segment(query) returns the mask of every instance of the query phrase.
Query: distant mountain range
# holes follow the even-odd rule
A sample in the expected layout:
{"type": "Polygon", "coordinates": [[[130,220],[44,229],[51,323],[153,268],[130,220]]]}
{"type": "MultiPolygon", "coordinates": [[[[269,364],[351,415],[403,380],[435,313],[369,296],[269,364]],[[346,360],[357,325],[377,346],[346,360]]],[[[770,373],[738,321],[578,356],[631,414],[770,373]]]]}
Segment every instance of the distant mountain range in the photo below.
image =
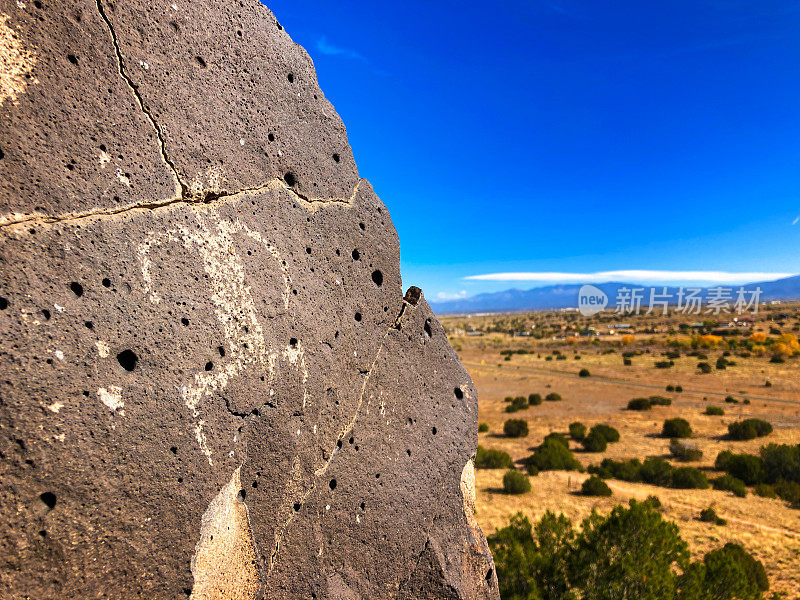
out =
{"type": "MultiPolygon", "coordinates": [[[[499,292],[479,294],[471,297],[454,300],[438,301],[434,299],[428,301],[437,314],[449,314],[497,312],[513,312],[567,308],[578,308],[578,291],[583,284],[560,284],[534,288],[529,290],[511,289],[499,292]]],[[[771,281],[747,283],[742,286],[748,291],[761,287],[761,300],[800,300],[800,275],[771,281]]],[[[592,283],[609,297],[609,307],[614,308],[618,288],[646,288],[644,303],[648,300],[650,287],[655,287],[658,294],[664,286],[655,286],[618,282],[592,283]]],[[[679,290],[678,286],[667,286],[667,292],[674,298],[679,290]]],[[[723,287],[733,288],[733,298],[740,285],[724,284],[723,287]]],[[[705,297],[707,288],[702,291],[705,297]]]]}

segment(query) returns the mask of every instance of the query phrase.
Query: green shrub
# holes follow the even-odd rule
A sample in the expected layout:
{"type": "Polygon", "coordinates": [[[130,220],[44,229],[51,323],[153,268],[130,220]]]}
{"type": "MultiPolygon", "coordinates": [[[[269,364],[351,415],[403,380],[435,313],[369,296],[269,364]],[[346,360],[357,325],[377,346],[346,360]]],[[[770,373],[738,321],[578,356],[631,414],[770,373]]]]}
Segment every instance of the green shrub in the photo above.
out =
{"type": "Polygon", "coordinates": [[[481,432],[487,432],[489,431],[489,427],[488,423],[482,422],[478,424],[478,431],[481,432]]]}
{"type": "Polygon", "coordinates": [[[674,469],[669,462],[659,457],[648,457],[642,464],[639,470],[639,476],[643,482],[653,485],[668,487],[672,481],[672,473],[674,469]]]}
{"type": "Polygon", "coordinates": [[[569,443],[567,438],[564,434],[557,432],[550,432],[543,438],[543,443],[552,441],[562,444],[564,447],[569,448],[569,443]]]}
{"type": "Polygon", "coordinates": [[[619,431],[610,425],[601,423],[595,425],[591,428],[590,432],[596,432],[603,436],[608,443],[614,443],[619,441],[620,437],[619,431]]]}
{"type": "Polygon", "coordinates": [[[739,454],[732,453],[722,458],[718,455],[715,465],[724,463],[724,469],[727,473],[749,485],[753,485],[766,481],[766,473],[763,461],[760,457],[745,453],[739,454]]]}
{"type": "Polygon", "coordinates": [[[761,448],[760,455],[763,462],[766,475],[766,480],[770,482],[776,482],[780,480],[794,481],[800,483],[800,445],[777,444],[771,443],[761,448]]]}
{"type": "Polygon", "coordinates": [[[706,362],[702,362],[698,363],[698,369],[699,369],[701,373],[706,374],[711,373],[712,371],[712,367],[706,362]]]}
{"type": "Polygon", "coordinates": [[[608,443],[605,437],[599,432],[592,428],[588,434],[580,441],[585,450],[589,452],[604,452],[607,448],[608,443]]]}
{"type": "Polygon", "coordinates": [[[724,409],[721,407],[712,406],[708,406],[703,414],[713,416],[723,416],[725,413],[724,409]]]}
{"type": "Polygon", "coordinates": [[[692,434],[692,430],[688,421],[678,417],[665,420],[662,429],[662,436],[672,438],[689,438],[692,434]]]}
{"type": "Polygon", "coordinates": [[[547,394],[544,399],[544,400],[553,402],[556,401],[561,401],[562,399],[561,395],[557,393],[553,392],[548,394],[547,394]]]}
{"type": "Polygon", "coordinates": [[[530,491],[531,487],[529,478],[522,472],[511,469],[506,472],[503,477],[503,489],[506,494],[521,494],[530,491]]]}
{"type": "Polygon", "coordinates": [[[772,363],[782,364],[785,363],[785,359],[780,355],[775,354],[771,357],[769,362],[772,363]]]}
{"type": "Polygon", "coordinates": [[[738,400],[734,397],[730,395],[727,395],[724,400],[726,403],[737,404],[738,402],[738,400]]]}
{"type": "Polygon", "coordinates": [[[651,401],[647,398],[642,397],[629,400],[627,406],[627,410],[641,411],[650,410],[651,408],[651,401]]]}
{"type": "Polygon", "coordinates": [[[656,361],[654,364],[655,367],[661,369],[665,369],[670,368],[674,366],[674,361],[670,360],[668,361],[656,361]]]}
{"type": "Polygon", "coordinates": [[[657,406],[655,405],[662,406],[670,406],[672,403],[672,399],[658,395],[653,395],[648,398],[652,406],[657,406]]]}
{"type": "Polygon", "coordinates": [[[475,460],[475,467],[487,469],[508,468],[513,467],[513,462],[509,454],[503,451],[494,449],[486,449],[478,444],[475,460]]]}
{"type": "Polygon", "coordinates": [[[598,465],[593,465],[588,468],[589,472],[597,475],[602,478],[613,478],[625,481],[636,482],[641,481],[640,470],[643,464],[636,458],[625,461],[616,461],[607,457],[598,465]]]}
{"type": "Polygon", "coordinates": [[[588,496],[595,496],[608,497],[612,495],[612,490],[602,479],[595,475],[592,475],[584,481],[581,487],[581,493],[588,496]]]}
{"type": "Polygon", "coordinates": [[[554,438],[546,438],[543,442],[525,462],[529,465],[532,465],[540,471],[551,470],[568,470],[582,471],[583,467],[566,445],[559,440],[554,438]]]}
{"type": "Polygon", "coordinates": [[[727,521],[719,517],[713,507],[709,507],[702,510],[700,514],[699,520],[703,522],[707,522],[712,523],[718,525],[726,525],[727,521]]]}
{"type": "Polygon", "coordinates": [[[733,451],[727,450],[723,450],[716,456],[714,468],[721,471],[726,471],[731,459],[734,455],[733,451]]]}
{"type": "Polygon", "coordinates": [[[760,600],[769,583],[762,565],[735,543],[710,552],[702,559],[690,563],[689,547],[681,538],[676,524],[664,520],[658,509],[658,498],[649,498],[644,502],[630,501],[628,506],[616,506],[609,515],[592,514],[577,530],[568,518],[548,511],[535,525],[520,513],[512,516],[508,525],[496,531],[488,540],[493,555],[499,583],[499,595],[502,600],[620,600],[760,600]]]}
{"type": "Polygon", "coordinates": [[[523,396],[519,396],[512,399],[510,404],[505,408],[505,412],[512,413],[521,410],[528,409],[529,405],[528,399],[523,396]]]}
{"type": "Polygon", "coordinates": [[[670,392],[674,392],[675,390],[675,389],[674,385],[670,384],[668,384],[665,389],[666,391],[670,392]]]}
{"type": "Polygon", "coordinates": [[[683,391],[683,389],[681,385],[676,385],[675,388],[675,392],[682,393],[683,391]]]}
{"type": "Polygon", "coordinates": [[[504,434],[509,437],[518,438],[527,436],[529,431],[527,421],[520,419],[510,419],[505,422],[503,428],[504,434]]]}
{"type": "Polygon", "coordinates": [[[645,501],[645,502],[649,503],[652,507],[656,509],[660,509],[662,506],[662,504],[658,496],[652,495],[648,495],[645,501]]]}
{"type": "Polygon", "coordinates": [[[693,467],[679,467],[672,470],[671,487],[679,489],[706,489],[710,487],[707,477],[702,471],[693,467]]]}
{"type": "Polygon", "coordinates": [[[753,490],[755,494],[761,497],[768,498],[777,498],[777,495],[774,489],[771,485],[764,483],[760,483],[755,486],[753,490]]]}
{"type": "Polygon", "coordinates": [[[590,372],[588,369],[584,368],[578,372],[579,377],[590,377],[590,372]]]}
{"type": "Polygon", "coordinates": [[[530,406],[537,406],[542,404],[542,396],[538,393],[533,393],[528,396],[528,401],[530,406]]]}
{"type": "Polygon", "coordinates": [[[577,441],[583,440],[586,435],[587,429],[583,423],[579,422],[574,422],[569,425],[569,433],[571,438],[577,441]]]}
{"type": "Polygon", "coordinates": [[[725,358],[721,356],[717,359],[716,364],[716,366],[715,364],[717,370],[725,370],[730,362],[725,358]]]}
{"type": "Polygon", "coordinates": [[[674,438],[670,440],[669,449],[672,456],[679,460],[687,462],[697,461],[701,459],[704,453],[694,445],[689,443],[680,441],[679,439],[674,438]]]}
{"type": "Polygon", "coordinates": [[[631,366],[632,364],[632,360],[629,358],[623,358],[623,365],[626,366],[631,366]]]}
{"type": "Polygon", "coordinates": [[[772,387],[772,385],[771,381],[767,380],[766,379],[764,386],[765,387],[772,387]]]}
{"type": "Polygon", "coordinates": [[[705,589],[711,591],[717,591],[725,595],[715,595],[714,598],[732,599],[736,598],[749,599],[756,599],[761,598],[761,592],[769,590],[769,581],[763,564],[745,551],[743,547],[738,544],[729,542],[723,548],[710,552],[704,557],[705,573],[705,589]]]}
{"type": "Polygon", "coordinates": [[[772,426],[767,422],[763,420],[754,418],[750,418],[732,423],[728,426],[728,438],[734,440],[749,440],[765,436],[773,431],[772,426]]]}
{"type": "Polygon", "coordinates": [[[778,496],[795,507],[800,507],[800,483],[792,481],[782,480],[775,483],[774,488],[775,491],[778,496]]]}
{"type": "Polygon", "coordinates": [[[745,497],[747,493],[744,482],[741,480],[731,475],[727,474],[714,480],[712,483],[714,489],[718,490],[729,491],[738,497],[745,497]]]}

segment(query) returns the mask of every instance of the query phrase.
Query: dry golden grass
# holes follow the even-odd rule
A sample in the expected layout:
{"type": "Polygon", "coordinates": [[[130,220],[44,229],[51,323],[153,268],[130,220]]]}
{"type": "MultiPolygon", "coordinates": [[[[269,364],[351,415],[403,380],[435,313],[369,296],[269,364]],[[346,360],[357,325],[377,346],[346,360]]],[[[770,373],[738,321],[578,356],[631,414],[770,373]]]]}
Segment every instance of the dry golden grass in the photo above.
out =
{"type": "MultiPolygon", "coordinates": [[[[538,341],[495,334],[481,337],[458,336],[451,339],[479,389],[479,420],[488,424],[491,431],[479,434],[480,445],[507,451],[515,461],[524,458],[551,430],[566,433],[570,422],[580,421],[589,426],[603,421],[619,429],[622,438],[603,453],[587,453],[571,442],[576,457],[585,466],[598,463],[605,457],[621,459],[655,456],[669,457],[667,440],[659,436],[664,419],[679,416],[689,420],[694,432],[693,441],[704,454],[700,462],[686,463],[706,470],[710,478],[717,475],[712,469],[715,457],[723,449],[756,453],[764,443],[800,443],[800,382],[797,359],[774,365],[763,357],[732,357],[737,366],[705,375],[697,373],[698,358],[681,356],[670,370],[653,368],[664,348],[654,343],[650,354],[634,357],[632,366],[624,367],[620,353],[603,354],[589,342],[572,346],[559,342],[538,341]],[[768,437],[745,442],[731,442],[722,437],[731,421],[749,417],[763,418],[773,424],[774,432],[768,437]],[[548,402],[511,415],[504,412],[504,397],[539,393],[543,396],[552,391],[562,395],[562,402],[548,402]],[[672,405],[641,412],[625,411],[629,399],[656,394],[672,398],[672,405]],[[513,439],[502,436],[502,422],[509,418],[526,418],[531,429],[527,438],[513,439]],[[521,347],[541,352],[504,359],[499,350],[521,347]],[[708,405],[724,407],[725,416],[707,416],[702,413],[708,405]],[[751,399],[750,405],[724,403],[724,395],[751,399]],[[568,356],[568,360],[543,360],[556,347],[568,356]],[[665,392],[667,384],[684,386],[684,393],[665,392]],[[580,368],[588,368],[592,377],[578,378],[580,368]],[[580,351],[581,360],[573,359],[573,349],[580,351]],[[766,380],[772,381],[772,387],[763,387],[766,380]]],[[[614,494],[611,498],[589,498],[576,493],[586,474],[545,471],[532,479],[532,492],[516,496],[501,493],[503,470],[477,470],[477,520],[487,534],[506,524],[510,515],[519,511],[537,519],[547,510],[562,512],[578,522],[594,509],[603,512],[631,498],[643,499],[652,494],[662,500],[664,517],[677,523],[696,557],[731,540],[740,543],[763,562],[771,579],[771,591],[783,592],[786,598],[800,598],[800,510],[792,509],[781,500],[760,498],[749,492],[745,499],[717,490],[676,490],[608,479],[614,494]],[[728,523],[725,527],[698,521],[699,512],[711,504],[728,523]]],[[[708,362],[713,365],[720,351],[710,350],[708,362]]],[[[636,347],[643,348],[641,337],[636,347]]]]}

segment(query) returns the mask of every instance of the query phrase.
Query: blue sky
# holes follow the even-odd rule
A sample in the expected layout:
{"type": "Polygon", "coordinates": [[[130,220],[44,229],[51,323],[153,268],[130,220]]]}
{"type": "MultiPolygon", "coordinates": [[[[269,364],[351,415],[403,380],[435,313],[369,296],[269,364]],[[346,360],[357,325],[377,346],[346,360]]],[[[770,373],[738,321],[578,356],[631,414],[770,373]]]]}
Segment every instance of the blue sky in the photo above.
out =
{"type": "MultiPolygon", "coordinates": [[[[800,2],[789,0],[676,0],[666,3],[582,0],[539,0],[487,2],[408,2],[275,0],[266,2],[295,41],[305,46],[315,62],[321,87],[344,120],[361,176],[368,178],[389,209],[401,240],[403,284],[421,286],[428,298],[539,285],[539,281],[464,279],[469,276],[511,272],[589,273],[620,270],[800,273],[800,2]]],[[[642,276],[653,283],[680,276],[655,273],[642,276]]]]}

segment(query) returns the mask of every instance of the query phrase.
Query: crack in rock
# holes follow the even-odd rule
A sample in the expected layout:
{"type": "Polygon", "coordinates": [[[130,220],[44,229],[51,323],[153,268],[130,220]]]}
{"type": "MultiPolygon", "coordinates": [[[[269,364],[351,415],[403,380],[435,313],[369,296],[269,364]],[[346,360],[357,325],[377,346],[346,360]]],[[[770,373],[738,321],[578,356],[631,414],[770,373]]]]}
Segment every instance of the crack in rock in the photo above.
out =
{"type": "Polygon", "coordinates": [[[187,187],[181,178],[175,165],[167,155],[166,144],[163,134],[154,117],[145,104],[143,99],[140,94],[136,85],[125,71],[124,60],[119,45],[115,30],[102,5],[102,0],[96,0],[96,5],[102,19],[108,28],[116,56],[119,75],[124,79],[134,95],[141,110],[147,117],[156,133],[159,143],[159,148],[162,158],[172,172],[179,187],[181,197],[187,196],[187,187]]]}
{"type": "Polygon", "coordinates": [[[137,211],[150,212],[178,205],[198,205],[212,207],[218,207],[225,203],[231,202],[247,194],[257,194],[279,189],[286,191],[305,208],[310,212],[314,212],[323,206],[337,205],[350,208],[354,202],[363,179],[359,179],[349,198],[317,198],[307,199],[300,195],[280,178],[276,178],[264,185],[245,189],[234,192],[205,190],[200,193],[192,193],[149,203],[138,203],[122,207],[93,209],[88,211],[53,216],[41,215],[33,215],[15,218],[15,215],[0,216],[0,230],[31,223],[44,224],[58,224],[94,218],[115,217],[137,211]]]}

